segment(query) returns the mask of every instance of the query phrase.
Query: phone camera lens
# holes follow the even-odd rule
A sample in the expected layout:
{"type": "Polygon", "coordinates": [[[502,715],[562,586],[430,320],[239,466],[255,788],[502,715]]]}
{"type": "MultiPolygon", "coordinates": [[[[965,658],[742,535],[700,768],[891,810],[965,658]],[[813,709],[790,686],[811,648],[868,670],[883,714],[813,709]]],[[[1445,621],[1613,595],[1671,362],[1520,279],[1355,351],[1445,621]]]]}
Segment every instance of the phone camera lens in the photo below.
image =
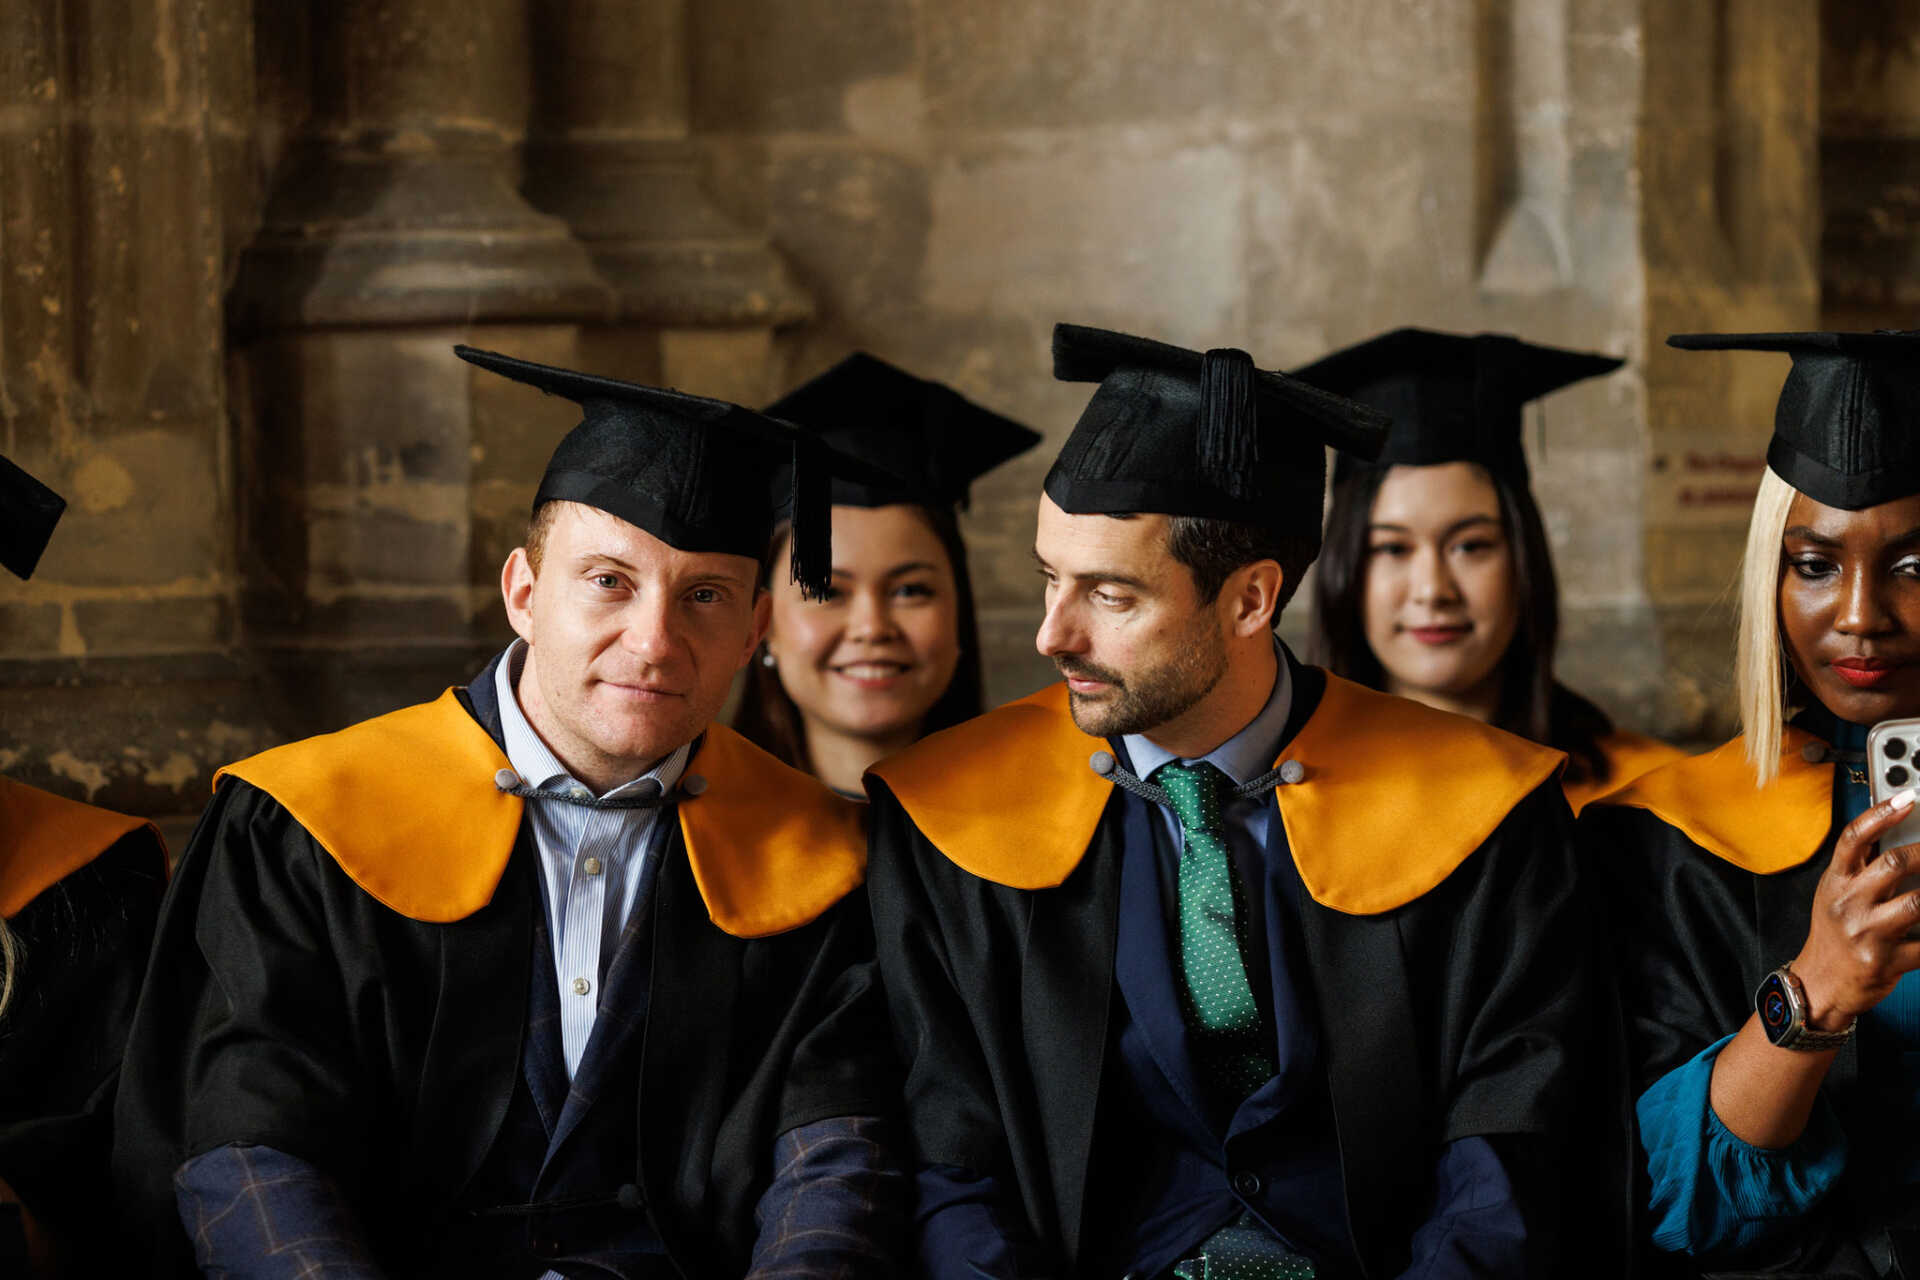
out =
{"type": "Polygon", "coordinates": [[[1902,766],[1896,765],[1889,767],[1885,776],[1889,785],[1896,787],[1904,786],[1911,776],[1908,769],[1902,766]]]}
{"type": "Polygon", "coordinates": [[[1886,756],[1892,759],[1902,759],[1907,753],[1908,745],[1904,739],[1890,738],[1886,743],[1884,748],[1886,756]]]}

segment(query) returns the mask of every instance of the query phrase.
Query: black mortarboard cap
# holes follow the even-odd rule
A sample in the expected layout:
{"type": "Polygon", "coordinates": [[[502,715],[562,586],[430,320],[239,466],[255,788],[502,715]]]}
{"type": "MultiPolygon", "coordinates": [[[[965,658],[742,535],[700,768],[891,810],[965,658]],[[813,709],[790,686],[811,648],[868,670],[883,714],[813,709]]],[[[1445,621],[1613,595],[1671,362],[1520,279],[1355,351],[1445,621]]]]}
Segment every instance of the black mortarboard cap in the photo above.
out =
{"type": "Polygon", "coordinates": [[[863,460],[892,479],[876,485],[836,476],[832,484],[832,502],[865,508],[907,502],[930,506],[965,506],[970,482],[1041,441],[1041,434],[974,404],[945,385],[916,377],[865,352],[856,352],[767,407],[766,414],[810,429],[840,453],[863,460]]]}
{"type": "Polygon", "coordinates": [[[66,506],[62,497],[4,457],[0,457],[0,564],[23,581],[30,578],[66,506]]]}
{"type": "Polygon", "coordinates": [[[1920,493],[1920,332],[1887,331],[1871,333],[1816,332],[1672,335],[1667,340],[1670,346],[1690,350],[1743,350],[1787,353],[1793,360],[1777,404],[1774,429],[1767,456],[1769,467],[1798,491],[1827,506],[1855,511],[1920,493]]]}
{"type": "MultiPolygon", "coordinates": [[[[1296,377],[1388,413],[1394,419],[1379,464],[1430,465],[1460,461],[1474,462],[1525,485],[1529,475],[1522,439],[1522,409],[1527,402],[1579,381],[1612,372],[1624,363],[1618,358],[1530,343],[1505,334],[1455,334],[1408,327],[1398,329],[1332,353],[1295,372],[1296,377]]],[[[1347,468],[1344,458],[1336,467],[1336,476],[1347,468]]]]}
{"type": "Polygon", "coordinates": [[[683,551],[764,556],[780,506],[792,511],[792,574],[807,595],[825,594],[831,574],[829,484],[834,469],[860,471],[807,432],[733,403],[540,364],[458,345],[454,352],[472,364],[580,404],[584,418],[557,445],[536,493],[534,508],[554,499],[582,503],[621,518],[683,551]]]}
{"type": "Polygon", "coordinates": [[[1054,376],[1062,381],[1100,383],[1045,480],[1045,492],[1062,510],[1075,514],[1157,513],[1239,521],[1264,526],[1275,534],[1320,539],[1326,446],[1372,458],[1385,438],[1386,415],[1285,375],[1257,370],[1246,352],[1228,348],[1203,353],[1105,330],[1059,323],[1053,336],[1054,376]]]}

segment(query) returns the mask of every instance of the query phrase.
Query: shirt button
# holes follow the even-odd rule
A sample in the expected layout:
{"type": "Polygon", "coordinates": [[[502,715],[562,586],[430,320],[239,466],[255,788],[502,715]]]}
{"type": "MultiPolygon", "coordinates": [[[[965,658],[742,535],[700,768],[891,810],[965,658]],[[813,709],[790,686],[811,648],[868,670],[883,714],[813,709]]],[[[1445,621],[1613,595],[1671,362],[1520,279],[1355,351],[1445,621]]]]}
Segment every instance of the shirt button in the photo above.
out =
{"type": "Polygon", "coordinates": [[[570,790],[571,797],[576,800],[585,800],[590,798],[590,792],[583,786],[577,785],[570,790]]]}
{"type": "Polygon", "coordinates": [[[571,984],[571,988],[575,994],[584,996],[590,991],[591,987],[589,980],[583,977],[576,977],[571,984]]]}
{"type": "Polygon", "coordinates": [[[587,876],[597,876],[602,873],[603,865],[600,859],[596,857],[589,857],[584,860],[583,869],[587,876]]]}
{"type": "Polygon", "coordinates": [[[1259,1194],[1263,1187],[1263,1182],[1259,1175],[1246,1171],[1233,1175],[1231,1182],[1234,1193],[1243,1198],[1251,1198],[1259,1194]]]}

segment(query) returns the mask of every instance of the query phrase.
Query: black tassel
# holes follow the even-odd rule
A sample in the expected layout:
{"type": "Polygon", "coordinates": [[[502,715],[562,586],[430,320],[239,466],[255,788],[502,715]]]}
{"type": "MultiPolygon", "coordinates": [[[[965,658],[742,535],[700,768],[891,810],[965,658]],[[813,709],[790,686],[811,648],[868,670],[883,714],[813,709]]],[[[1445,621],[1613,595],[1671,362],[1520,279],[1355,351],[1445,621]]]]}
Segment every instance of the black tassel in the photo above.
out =
{"type": "Polygon", "coordinates": [[[792,472],[792,503],[789,550],[792,578],[806,599],[823,599],[831,586],[831,479],[823,458],[811,440],[796,438],[793,447],[792,472]]]}
{"type": "Polygon", "coordinates": [[[1229,348],[1206,351],[1201,364],[1200,385],[1202,408],[1199,436],[1199,448],[1202,476],[1238,500],[1250,500],[1256,496],[1253,469],[1258,458],[1257,441],[1258,423],[1254,400],[1255,365],[1247,352],[1229,348]]]}

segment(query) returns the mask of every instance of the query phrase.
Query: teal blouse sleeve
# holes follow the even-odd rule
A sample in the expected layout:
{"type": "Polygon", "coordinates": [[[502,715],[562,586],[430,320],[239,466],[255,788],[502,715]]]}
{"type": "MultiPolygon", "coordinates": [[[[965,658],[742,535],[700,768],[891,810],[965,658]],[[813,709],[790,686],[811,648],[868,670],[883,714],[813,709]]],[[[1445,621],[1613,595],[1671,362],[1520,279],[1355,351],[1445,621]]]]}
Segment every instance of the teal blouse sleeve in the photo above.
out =
{"type": "Polygon", "coordinates": [[[1730,1132],[1712,1110],[1709,1093],[1713,1064],[1731,1036],[1721,1039],[1656,1081],[1638,1100],[1636,1110],[1652,1182],[1650,1203],[1653,1243],[1663,1251],[1696,1255],[1731,1253],[1791,1230],[1830,1192],[1846,1168],[1848,1139],[1824,1095],[1819,1096],[1805,1132],[1789,1147],[1774,1149],[1751,1146],[1730,1132]]]}

